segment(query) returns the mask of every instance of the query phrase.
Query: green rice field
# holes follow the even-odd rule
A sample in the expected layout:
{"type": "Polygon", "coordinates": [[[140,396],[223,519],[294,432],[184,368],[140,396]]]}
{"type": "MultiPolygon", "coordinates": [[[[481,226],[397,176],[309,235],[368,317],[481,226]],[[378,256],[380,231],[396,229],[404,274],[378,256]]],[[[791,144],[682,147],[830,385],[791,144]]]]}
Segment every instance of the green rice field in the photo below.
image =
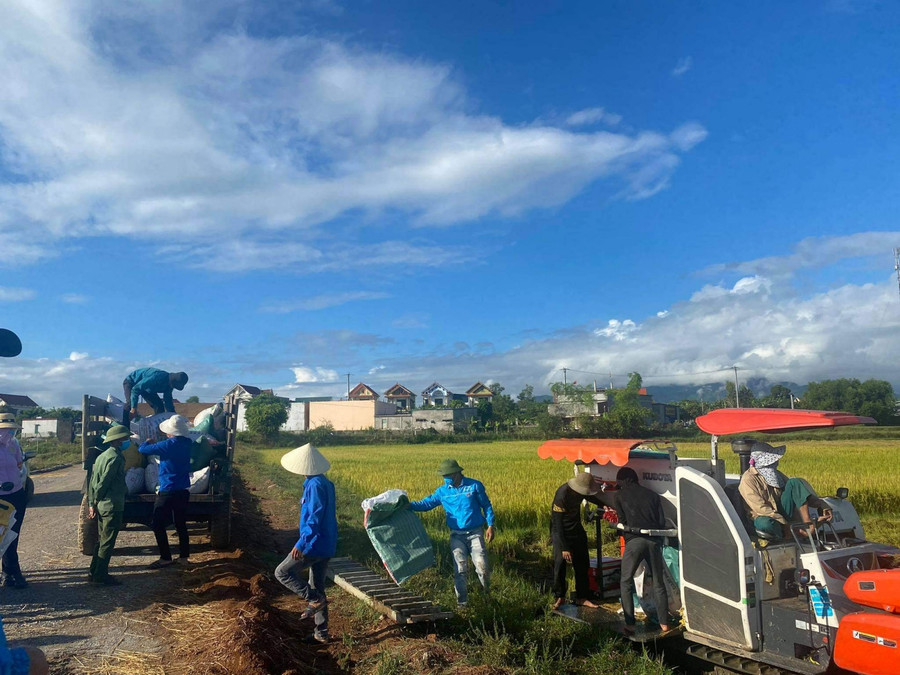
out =
{"type": "MultiPolygon", "coordinates": [[[[542,460],[537,455],[538,441],[510,441],[493,443],[430,445],[339,446],[322,449],[332,463],[331,479],[361,498],[375,495],[392,488],[405,489],[412,499],[419,499],[435,490],[442,482],[436,467],[447,457],[456,458],[465,469],[465,474],[484,482],[497,514],[496,552],[512,552],[525,543],[542,540],[549,529],[549,507],[554,491],[572,474],[572,464],[566,461],[542,460]]],[[[840,485],[849,488],[851,501],[857,509],[870,538],[900,546],[900,472],[898,468],[900,440],[872,440],[811,441],[799,440],[786,442],[788,450],[779,468],[788,475],[805,477],[821,495],[832,495],[840,485]]],[[[709,457],[710,450],[707,442],[678,443],[679,454],[688,457],[709,457]]],[[[442,510],[436,510],[423,515],[426,526],[436,537],[441,538],[442,510]]],[[[721,443],[719,452],[729,473],[738,473],[738,461],[727,443],[721,443]]],[[[261,450],[266,461],[276,464],[287,449],[261,450]]]]}
{"type": "MultiPolygon", "coordinates": [[[[501,441],[489,443],[453,444],[337,446],[320,448],[333,465],[329,477],[335,482],[338,495],[339,555],[348,555],[376,569],[382,568],[362,526],[361,499],[393,488],[406,489],[411,499],[420,499],[442,484],[436,469],[444,458],[457,458],[467,475],[484,482],[496,513],[496,539],[489,545],[492,573],[490,598],[484,597],[470,580],[469,606],[439,631],[441,639],[458,645],[471,665],[497,667],[502,672],[543,673],[629,673],[633,675],[671,675],[673,663],[666,663],[660,654],[642,653],[588,625],[562,620],[546,612],[552,601],[549,584],[553,560],[549,537],[550,504],[555,490],[573,474],[571,462],[539,459],[536,441],[501,441]]],[[[842,440],[828,441],[791,440],[781,467],[786,474],[806,477],[822,495],[833,494],[838,486],[848,487],[870,539],[900,546],[900,476],[896,469],[895,452],[900,440],[842,440]]],[[[410,578],[406,586],[446,607],[455,606],[447,530],[441,508],[422,515],[426,529],[436,544],[437,566],[410,578]]],[[[279,459],[289,448],[262,450],[241,447],[237,462],[243,476],[270,491],[278,487],[286,509],[297,503],[303,480],[279,468],[279,459]]],[[[681,456],[708,457],[709,444],[689,441],[678,445],[681,456]]],[[[730,474],[738,472],[737,459],[726,442],[719,447],[730,474]]],[[[617,550],[616,535],[605,526],[604,553],[610,555],[617,550]]],[[[593,527],[588,528],[589,542],[594,545],[593,527]]]]}

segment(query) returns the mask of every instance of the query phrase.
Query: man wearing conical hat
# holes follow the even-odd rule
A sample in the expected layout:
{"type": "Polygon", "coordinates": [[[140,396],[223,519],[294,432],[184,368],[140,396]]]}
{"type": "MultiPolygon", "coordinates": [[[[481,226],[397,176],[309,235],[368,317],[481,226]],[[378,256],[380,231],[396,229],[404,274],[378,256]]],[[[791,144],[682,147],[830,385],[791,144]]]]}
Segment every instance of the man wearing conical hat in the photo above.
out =
{"type": "MultiPolygon", "coordinates": [[[[14,506],[16,522],[12,529],[17,534],[21,529],[26,511],[27,498],[23,472],[24,455],[15,434],[19,426],[12,413],[0,413],[0,498],[14,506]]],[[[2,558],[2,582],[4,586],[19,589],[26,588],[28,585],[22,573],[19,562],[18,549],[19,538],[18,537],[9,544],[2,558]]]]}
{"type": "Polygon", "coordinates": [[[558,488],[553,498],[551,510],[551,534],[554,555],[553,590],[555,598],[554,609],[558,608],[565,603],[568,588],[567,575],[567,565],[572,565],[575,579],[575,604],[591,608],[599,607],[590,599],[589,574],[589,554],[587,534],[582,524],[581,505],[585,500],[600,506],[608,505],[599,495],[600,491],[598,484],[593,481],[590,473],[580,472],[558,488]]]}
{"type": "Polygon", "coordinates": [[[421,500],[410,503],[410,510],[424,512],[442,505],[446,515],[446,521],[450,531],[450,545],[454,566],[454,587],[458,604],[464,607],[467,603],[467,579],[468,559],[471,558],[480,582],[485,592],[489,591],[490,570],[486,548],[494,536],[494,512],[484,486],[480,481],[463,476],[463,469],[455,459],[445,459],[437,471],[443,478],[443,484],[437,488],[433,494],[421,500]]]}
{"type": "Polygon", "coordinates": [[[300,618],[314,618],[315,629],[313,633],[305,638],[307,642],[327,643],[329,639],[328,624],[328,602],[325,592],[325,578],[329,559],[335,555],[337,540],[336,500],[334,484],[323,475],[330,469],[330,463],[314,445],[308,444],[286,453],[281,460],[281,464],[286,470],[305,477],[303,488],[299,525],[299,538],[289,554],[276,568],[275,575],[279,582],[309,603],[300,618]],[[301,574],[309,569],[307,579],[301,574]]]}
{"type": "Polygon", "coordinates": [[[130,432],[125,426],[117,425],[110,428],[105,435],[104,443],[109,447],[97,457],[91,469],[88,491],[89,517],[98,519],[99,540],[92,557],[89,575],[89,583],[109,585],[121,585],[120,581],[108,573],[109,563],[122,522],[127,491],[125,480],[125,461],[122,452],[130,446],[130,432]]]}

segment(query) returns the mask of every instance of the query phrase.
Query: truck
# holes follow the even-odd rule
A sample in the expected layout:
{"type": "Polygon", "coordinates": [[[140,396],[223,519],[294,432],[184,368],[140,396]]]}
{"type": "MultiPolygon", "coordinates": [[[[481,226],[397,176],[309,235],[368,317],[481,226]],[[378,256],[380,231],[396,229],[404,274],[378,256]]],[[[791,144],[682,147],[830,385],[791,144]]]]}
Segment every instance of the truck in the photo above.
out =
{"type": "MultiPolygon", "coordinates": [[[[206,494],[191,494],[187,512],[187,521],[207,523],[211,545],[218,550],[230,547],[231,531],[233,463],[236,439],[238,400],[230,396],[224,402],[225,428],[225,451],[210,462],[210,487],[206,494]]],[[[79,512],[79,532],[84,528],[87,511],[87,488],[93,463],[98,455],[102,434],[110,427],[113,416],[106,400],[92,395],[84,395],[82,409],[82,465],[85,471],[84,494],[82,506],[79,512]]],[[[128,496],[126,500],[123,524],[140,524],[150,527],[156,493],[142,493],[128,496]]]]}
{"type": "MultiPolygon", "coordinates": [[[[864,675],[900,674],[900,548],[866,540],[863,526],[845,487],[823,499],[833,511],[833,520],[814,524],[792,524],[790,537],[775,539],[755,530],[738,488],[740,475],[726,475],[724,462],[719,456],[719,436],[732,436],[731,449],[739,456],[742,472],[748,468],[753,440],[742,436],[749,433],[777,433],[875,423],[873,419],[839,412],[783,409],[718,409],[696,419],[697,426],[711,436],[711,458],[679,458],[676,445],[670,441],[631,439],[565,439],[545,442],[538,450],[539,457],[573,461],[576,472],[587,471],[606,488],[615,489],[617,471],[627,465],[636,471],[642,485],[661,495],[668,529],[644,533],[664,539],[678,550],[679,591],[684,625],[672,637],[684,652],[726,673],[820,675],[827,673],[860,673],[864,675]]],[[[559,613],[581,621],[604,625],[625,634],[615,607],[603,606],[598,610],[563,605],[559,613]]],[[[624,636],[641,642],[656,639],[651,629],[624,636]]]]}

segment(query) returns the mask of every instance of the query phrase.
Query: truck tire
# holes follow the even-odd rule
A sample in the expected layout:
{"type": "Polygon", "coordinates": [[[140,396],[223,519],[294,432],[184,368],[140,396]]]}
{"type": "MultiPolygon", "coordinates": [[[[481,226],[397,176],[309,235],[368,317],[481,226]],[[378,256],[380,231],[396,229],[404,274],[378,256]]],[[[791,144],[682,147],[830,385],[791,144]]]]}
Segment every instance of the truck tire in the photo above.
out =
{"type": "Polygon", "coordinates": [[[35,487],[34,483],[30,475],[26,480],[25,488],[26,492],[26,504],[30,503],[34,497],[35,487]]]}
{"type": "Polygon", "coordinates": [[[231,523],[231,509],[230,504],[226,508],[210,516],[210,541],[213,548],[219,550],[230,548],[231,523]]]}

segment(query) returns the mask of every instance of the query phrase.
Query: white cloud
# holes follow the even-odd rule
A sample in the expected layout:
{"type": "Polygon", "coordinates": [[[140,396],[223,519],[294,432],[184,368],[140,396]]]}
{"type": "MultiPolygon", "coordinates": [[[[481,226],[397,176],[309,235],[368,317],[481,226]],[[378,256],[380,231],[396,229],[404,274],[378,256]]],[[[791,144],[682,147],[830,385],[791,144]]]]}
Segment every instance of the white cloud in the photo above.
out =
{"type": "Polygon", "coordinates": [[[373,375],[378,373],[386,368],[387,367],[383,365],[379,365],[370,369],[368,372],[369,375],[373,375]]]}
{"type": "Polygon", "coordinates": [[[339,376],[336,370],[318,367],[307,367],[302,364],[291,368],[295,378],[295,384],[324,383],[332,383],[338,381],[339,376]]]}
{"type": "Polygon", "coordinates": [[[384,299],[390,297],[386,292],[355,291],[350,292],[323,294],[293,301],[274,301],[266,303],[259,309],[264,312],[275,313],[288,313],[296,311],[315,311],[335,307],[352,302],[384,299]]]}
{"type": "Polygon", "coordinates": [[[31,289],[10,287],[0,287],[0,302],[20,302],[33,299],[36,295],[35,291],[31,289]]]}
{"type": "Polygon", "coordinates": [[[89,302],[90,298],[86,295],[75,293],[67,293],[60,296],[60,299],[64,302],[70,304],[84,304],[89,302]]]}
{"type": "Polygon", "coordinates": [[[792,253],[785,255],[766,257],[745,261],[715,264],[702,271],[703,274],[717,275],[726,272],[741,274],[760,275],[770,278],[779,278],[788,277],[803,269],[820,269],[847,259],[880,256],[887,262],[891,260],[893,248],[900,246],[900,231],[866,231],[843,236],[819,237],[806,238],[796,244],[792,253]]]}
{"type": "Polygon", "coordinates": [[[596,107],[580,110],[570,115],[566,120],[566,124],[573,127],[593,125],[601,122],[611,126],[617,126],[621,121],[623,116],[613,113],[608,113],[603,107],[596,107]]]}
{"type": "Polygon", "coordinates": [[[685,74],[691,69],[693,64],[691,55],[679,59],[676,65],[671,72],[672,76],[679,77],[685,74]]]}
{"type": "Polygon", "coordinates": [[[730,295],[738,295],[754,293],[768,293],[772,285],[770,280],[759,276],[739,278],[730,289],[719,285],[706,285],[700,290],[694,293],[691,298],[691,302],[695,302],[712,298],[718,298],[730,295]]]}
{"type": "MultiPolygon", "coordinates": [[[[18,180],[0,185],[0,226],[9,254],[3,262],[34,262],[56,254],[67,242],[90,236],[128,236],[175,253],[177,262],[210,269],[247,270],[277,267],[316,271],[333,270],[360,248],[339,235],[343,215],[354,213],[354,227],[376,222],[386,210],[402,214],[414,225],[434,227],[462,223],[490,215],[505,217],[564,203],[594,180],[608,180],[624,199],[646,199],[665,187],[681,155],[705,134],[695,123],[668,133],[641,131],[635,133],[579,132],[542,123],[515,127],[477,110],[451,66],[357,48],[348,42],[314,37],[256,38],[221,20],[226,11],[202,13],[183,3],[78,3],[11,0],[0,7],[0,164],[18,180]]],[[[387,260],[429,265],[428,258],[393,241],[382,253],[387,260]]],[[[471,259],[471,253],[435,248],[456,262],[471,259]]]]}
{"type": "Polygon", "coordinates": [[[70,353],[69,360],[72,361],[79,361],[88,358],[89,354],[86,352],[80,352],[74,351],[70,353]]]}

